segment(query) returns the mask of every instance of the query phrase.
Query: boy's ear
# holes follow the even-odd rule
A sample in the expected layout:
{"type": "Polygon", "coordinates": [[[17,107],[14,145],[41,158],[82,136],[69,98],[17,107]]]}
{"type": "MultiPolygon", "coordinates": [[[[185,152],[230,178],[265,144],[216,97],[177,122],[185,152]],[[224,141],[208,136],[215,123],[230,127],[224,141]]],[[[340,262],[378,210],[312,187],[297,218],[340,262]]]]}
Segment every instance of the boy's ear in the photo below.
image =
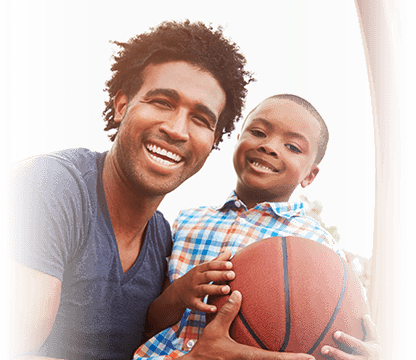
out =
{"type": "Polygon", "coordinates": [[[300,184],[304,188],[313,182],[313,181],[319,172],[319,169],[316,163],[312,168],[308,175],[302,180],[300,184]]]}
{"type": "Polygon", "coordinates": [[[120,90],[116,93],[116,94],[113,101],[115,110],[114,121],[120,123],[124,117],[128,102],[127,96],[120,90]]]}

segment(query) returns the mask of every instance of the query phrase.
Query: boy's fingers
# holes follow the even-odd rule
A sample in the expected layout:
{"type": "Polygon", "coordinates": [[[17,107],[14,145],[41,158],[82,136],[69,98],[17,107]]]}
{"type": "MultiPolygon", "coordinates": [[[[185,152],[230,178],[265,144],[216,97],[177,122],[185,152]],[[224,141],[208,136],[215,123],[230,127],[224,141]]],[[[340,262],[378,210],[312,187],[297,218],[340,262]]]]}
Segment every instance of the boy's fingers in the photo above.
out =
{"type": "Polygon", "coordinates": [[[225,261],[213,260],[208,262],[198,265],[193,269],[196,269],[201,273],[214,270],[230,270],[232,267],[232,263],[229,261],[225,261]]]}
{"type": "Polygon", "coordinates": [[[355,356],[353,355],[348,354],[344,352],[339,349],[334,348],[330,346],[323,346],[321,350],[321,354],[325,356],[325,358],[327,358],[337,360],[355,360],[355,356]]]}
{"type": "Polygon", "coordinates": [[[207,304],[201,301],[196,301],[193,307],[193,310],[197,310],[206,313],[213,313],[217,311],[217,310],[216,306],[207,304]]]}
{"type": "Polygon", "coordinates": [[[336,331],[333,336],[336,341],[339,342],[346,344],[358,354],[367,355],[367,350],[365,344],[360,340],[340,331],[336,331]]]}
{"type": "Polygon", "coordinates": [[[223,250],[225,251],[221,253],[214,259],[212,260],[216,260],[225,261],[230,259],[232,254],[231,250],[227,249],[225,250],[223,250]]]}
{"type": "Polygon", "coordinates": [[[207,284],[213,281],[213,282],[230,281],[234,279],[236,274],[232,271],[208,271],[203,273],[202,273],[199,278],[199,283],[202,284],[207,284]]]}
{"type": "Polygon", "coordinates": [[[365,341],[374,341],[378,340],[377,334],[377,330],[375,325],[372,321],[370,316],[368,315],[367,315],[363,318],[362,323],[365,334],[365,341]]]}
{"type": "Polygon", "coordinates": [[[208,285],[204,284],[206,285],[201,285],[198,289],[198,296],[203,297],[207,295],[225,295],[229,293],[231,289],[228,285],[208,285]]]}

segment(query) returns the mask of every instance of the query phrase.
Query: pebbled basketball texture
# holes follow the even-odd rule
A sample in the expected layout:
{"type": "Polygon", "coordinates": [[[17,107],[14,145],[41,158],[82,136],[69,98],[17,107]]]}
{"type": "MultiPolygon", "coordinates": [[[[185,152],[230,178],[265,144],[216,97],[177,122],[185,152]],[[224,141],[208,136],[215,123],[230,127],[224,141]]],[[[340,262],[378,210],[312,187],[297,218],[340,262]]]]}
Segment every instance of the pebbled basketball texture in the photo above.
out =
{"type": "MultiPolygon", "coordinates": [[[[270,350],[312,354],[317,360],[326,358],[319,353],[323,344],[338,347],[333,340],[334,331],[340,330],[362,340],[364,336],[361,321],[362,317],[367,314],[365,301],[360,282],[350,265],[328,247],[310,240],[296,237],[273,237],[252,244],[239,251],[231,260],[236,277],[229,284],[232,291],[239,290],[242,294],[242,303],[240,311],[230,329],[230,336],[240,343],[270,350]]],[[[209,296],[208,302],[220,308],[227,300],[229,296],[209,296]]],[[[208,322],[214,317],[207,314],[208,322]]]]}

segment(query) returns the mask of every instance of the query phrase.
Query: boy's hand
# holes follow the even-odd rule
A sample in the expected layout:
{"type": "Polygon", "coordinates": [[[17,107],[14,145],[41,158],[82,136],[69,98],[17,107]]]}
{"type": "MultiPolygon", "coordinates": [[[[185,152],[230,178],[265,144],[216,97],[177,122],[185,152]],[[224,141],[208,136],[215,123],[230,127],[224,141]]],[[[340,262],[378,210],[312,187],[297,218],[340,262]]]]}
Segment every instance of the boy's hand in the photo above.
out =
{"type": "Polygon", "coordinates": [[[334,338],[337,343],[342,343],[348,345],[353,350],[353,354],[346,353],[339,349],[327,345],[321,348],[321,353],[331,359],[338,360],[381,360],[381,348],[378,340],[376,328],[369,315],[366,315],[363,320],[363,325],[366,335],[366,339],[364,342],[342,332],[338,331],[334,334],[334,338]]]}
{"type": "Polygon", "coordinates": [[[230,293],[230,288],[228,285],[208,284],[211,282],[223,282],[235,279],[235,274],[232,270],[232,264],[229,260],[232,254],[230,250],[226,250],[213,260],[198,265],[193,268],[183,276],[172,283],[177,301],[181,303],[185,307],[203,312],[217,312],[216,306],[205,304],[202,299],[207,295],[224,295],[230,293]]]}

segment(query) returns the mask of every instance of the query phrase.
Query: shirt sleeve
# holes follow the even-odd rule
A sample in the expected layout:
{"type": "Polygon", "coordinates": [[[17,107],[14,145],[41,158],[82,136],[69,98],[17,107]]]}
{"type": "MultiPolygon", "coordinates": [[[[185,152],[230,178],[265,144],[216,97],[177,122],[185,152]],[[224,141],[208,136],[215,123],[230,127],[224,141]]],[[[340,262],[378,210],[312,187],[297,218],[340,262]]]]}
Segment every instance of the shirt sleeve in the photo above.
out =
{"type": "Polygon", "coordinates": [[[9,224],[12,258],[17,261],[31,268],[55,277],[62,281],[66,264],[71,260],[71,256],[81,244],[81,240],[85,235],[85,230],[90,228],[88,191],[75,167],[67,161],[58,159],[52,156],[46,156],[35,157],[18,163],[13,166],[11,175],[10,202],[10,219],[9,224]]]}

